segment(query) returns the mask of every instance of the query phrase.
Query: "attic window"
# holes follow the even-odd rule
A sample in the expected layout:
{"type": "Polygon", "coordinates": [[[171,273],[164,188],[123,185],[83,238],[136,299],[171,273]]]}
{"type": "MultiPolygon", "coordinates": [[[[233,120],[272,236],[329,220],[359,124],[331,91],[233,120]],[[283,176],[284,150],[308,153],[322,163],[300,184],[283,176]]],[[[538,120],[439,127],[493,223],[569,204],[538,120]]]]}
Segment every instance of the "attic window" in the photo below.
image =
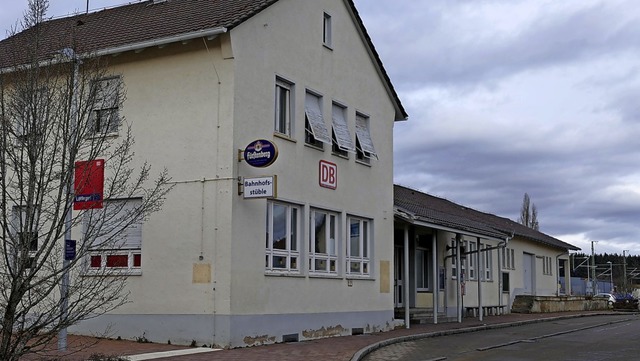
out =
{"type": "Polygon", "coordinates": [[[324,13],[323,22],[323,43],[326,47],[331,48],[332,46],[332,26],[331,15],[324,13]]]}
{"type": "Polygon", "coordinates": [[[151,4],[148,5],[153,5],[160,4],[168,1],[166,0],[151,0],[151,4]]]}

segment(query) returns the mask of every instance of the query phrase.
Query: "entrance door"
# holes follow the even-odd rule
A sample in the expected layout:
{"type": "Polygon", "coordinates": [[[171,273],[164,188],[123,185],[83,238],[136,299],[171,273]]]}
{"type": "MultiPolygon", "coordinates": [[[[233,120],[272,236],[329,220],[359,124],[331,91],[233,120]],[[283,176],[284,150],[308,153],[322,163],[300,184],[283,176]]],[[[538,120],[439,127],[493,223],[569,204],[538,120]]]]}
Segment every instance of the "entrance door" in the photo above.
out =
{"type": "Polygon", "coordinates": [[[534,279],[535,274],[534,261],[534,255],[530,254],[524,253],[523,264],[523,277],[524,293],[532,295],[534,294],[534,288],[535,284],[534,279]]]}
{"type": "Polygon", "coordinates": [[[403,278],[403,268],[404,270],[403,261],[403,248],[399,246],[395,246],[394,249],[394,307],[404,307],[403,296],[403,285],[404,287],[403,278]]]}

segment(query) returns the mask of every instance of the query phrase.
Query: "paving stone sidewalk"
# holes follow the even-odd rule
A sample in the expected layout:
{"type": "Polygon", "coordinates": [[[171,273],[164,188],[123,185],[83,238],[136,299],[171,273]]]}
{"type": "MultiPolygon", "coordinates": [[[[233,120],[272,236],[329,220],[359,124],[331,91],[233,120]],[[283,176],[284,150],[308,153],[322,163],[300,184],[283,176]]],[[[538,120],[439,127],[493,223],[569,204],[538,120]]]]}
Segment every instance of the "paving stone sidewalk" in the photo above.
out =
{"type": "MultiPolygon", "coordinates": [[[[395,338],[434,332],[477,327],[485,325],[509,324],[514,323],[543,321],[560,317],[573,317],[590,316],[602,314],[610,314],[610,312],[571,312],[536,314],[511,314],[496,316],[486,316],[482,322],[475,318],[465,318],[462,323],[449,323],[414,325],[409,329],[398,329],[393,331],[353,336],[336,337],[302,342],[286,343],[218,351],[196,354],[158,358],[153,359],[163,361],[254,361],[288,361],[311,360],[336,361],[350,361],[355,354],[364,347],[395,338]]],[[[188,348],[181,346],[152,343],[139,343],[134,341],[105,339],[100,339],[69,335],[69,349],[81,349],[73,353],[66,353],[62,354],[54,351],[37,358],[29,357],[27,361],[37,360],[82,361],[87,360],[91,355],[98,354],[118,356],[136,355],[173,350],[184,350],[188,348]]]]}

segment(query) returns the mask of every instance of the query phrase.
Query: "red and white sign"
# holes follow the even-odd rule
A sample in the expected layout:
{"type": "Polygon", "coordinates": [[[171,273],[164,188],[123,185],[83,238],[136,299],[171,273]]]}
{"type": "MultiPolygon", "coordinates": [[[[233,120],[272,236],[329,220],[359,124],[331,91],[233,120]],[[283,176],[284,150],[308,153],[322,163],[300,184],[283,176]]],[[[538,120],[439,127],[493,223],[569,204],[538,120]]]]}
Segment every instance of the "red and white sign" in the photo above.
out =
{"type": "Polygon", "coordinates": [[[319,185],[326,188],[333,189],[337,189],[337,165],[334,163],[322,160],[319,163],[319,185]]]}
{"type": "Polygon", "coordinates": [[[75,193],[73,210],[77,210],[102,208],[103,199],[104,177],[104,160],[99,159],[91,161],[79,161],[75,163],[75,180],[74,189],[75,193]]]}

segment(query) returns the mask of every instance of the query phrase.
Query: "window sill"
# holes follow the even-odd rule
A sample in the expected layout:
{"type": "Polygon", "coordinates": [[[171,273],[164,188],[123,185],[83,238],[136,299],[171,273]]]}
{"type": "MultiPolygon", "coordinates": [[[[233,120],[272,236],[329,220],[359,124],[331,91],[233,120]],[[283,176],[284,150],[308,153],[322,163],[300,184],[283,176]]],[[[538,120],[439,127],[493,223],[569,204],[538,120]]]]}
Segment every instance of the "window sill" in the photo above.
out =
{"type": "Polygon", "coordinates": [[[364,166],[371,167],[371,163],[369,162],[364,161],[356,159],[356,163],[364,166]]]}
{"type": "Polygon", "coordinates": [[[311,144],[305,142],[304,146],[321,152],[324,152],[324,147],[322,147],[311,144]]]}
{"type": "Polygon", "coordinates": [[[282,133],[276,132],[273,133],[274,137],[288,141],[295,143],[297,143],[297,141],[295,139],[288,135],[282,133]]]}
{"type": "Polygon", "coordinates": [[[349,160],[349,154],[345,155],[338,153],[332,151],[332,155],[333,155],[340,158],[344,159],[349,160]]]}
{"type": "Polygon", "coordinates": [[[333,50],[332,46],[326,43],[323,43],[323,47],[331,51],[333,51],[333,50]]]}
{"type": "Polygon", "coordinates": [[[107,133],[95,133],[88,136],[85,138],[90,140],[93,139],[110,138],[114,138],[118,137],[119,133],[117,132],[111,132],[107,133]]]}
{"type": "Polygon", "coordinates": [[[267,271],[269,270],[265,271],[265,276],[274,277],[283,277],[300,278],[304,278],[305,276],[299,273],[288,273],[285,271],[267,271]]]}
{"type": "Polygon", "coordinates": [[[375,281],[376,279],[370,276],[364,275],[346,275],[345,278],[346,280],[350,280],[369,281],[375,281]]]}
{"type": "Polygon", "coordinates": [[[342,279],[337,273],[333,274],[329,273],[320,273],[314,272],[316,273],[309,273],[309,278],[324,279],[338,279],[338,280],[342,279]]]}
{"type": "Polygon", "coordinates": [[[120,276],[124,275],[129,276],[142,276],[142,269],[120,269],[114,268],[112,269],[88,270],[81,275],[84,277],[99,277],[120,276]]]}

